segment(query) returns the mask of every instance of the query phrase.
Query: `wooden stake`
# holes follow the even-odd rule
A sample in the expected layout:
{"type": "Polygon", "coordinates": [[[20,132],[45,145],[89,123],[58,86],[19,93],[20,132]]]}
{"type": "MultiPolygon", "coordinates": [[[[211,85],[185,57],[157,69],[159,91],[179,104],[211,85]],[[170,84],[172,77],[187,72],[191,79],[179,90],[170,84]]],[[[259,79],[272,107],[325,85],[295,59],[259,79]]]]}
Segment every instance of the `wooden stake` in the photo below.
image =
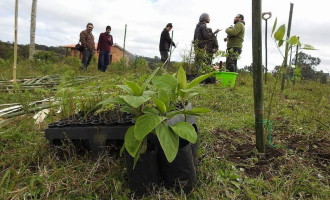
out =
{"type": "Polygon", "coordinates": [[[254,89],[254,98],[255,120],[256,142],[256,147],[259,152],[264,153],[265,151],[264,131],[263,120],[264,111],[263,100],[263,82],[262,53],[262,42],[261,19],[261,0],[252,0],[252,36],[253,58],[253,67],[254,89]]]}
{"type": "Polygon", "coordinates": [[[14,55],[13,72],[13,82],[16,82],[16,74],[17,58],[17,34],[18,30],[17,26],[18,22],[17,24],[18,12],[18,0],[15,0],[15,19],[14,36],[14,55]]]}

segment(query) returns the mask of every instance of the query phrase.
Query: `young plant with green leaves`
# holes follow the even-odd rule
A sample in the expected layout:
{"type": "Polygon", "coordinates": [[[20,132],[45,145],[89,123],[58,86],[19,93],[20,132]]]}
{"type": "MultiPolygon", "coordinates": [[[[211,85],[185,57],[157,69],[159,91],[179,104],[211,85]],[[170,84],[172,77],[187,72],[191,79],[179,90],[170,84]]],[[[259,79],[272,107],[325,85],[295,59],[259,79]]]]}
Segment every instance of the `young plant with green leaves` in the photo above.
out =
{"type": "Polygon", "coordinates": [[[214,72],[200,76],[187,84],[186,75],[184,68],[180,67],[175,75],[165,74],[159,76],[155,76],[161,67],[157,67],[141,86],[134,82],[130,81],[125,82],[125,85],[118,85],[126,94],[113,98],[107,99],[97,104],[97,106],[111,104],[118,104],[123,112],[127,112],[135,115],[136,123],[127,130],[124,141],[124,148],[133,157],[135,165],[141,154],[147,151],[148,142],[147,138],[150,133],[156,135],[168,161],[171,162],[175,159],[179,148],[179,137],[193,143],[197,142],[197,134],[194,128],[190,123],[183,121],[178,122],[170,126],[168,121],[178,115],[197,115],[208,112],[210,109],[202,108],[193,108],[188,110],[185,103],[192,97],[198,94],[199,89],[198,84],[202,81],[214,74],[214,72]]]}

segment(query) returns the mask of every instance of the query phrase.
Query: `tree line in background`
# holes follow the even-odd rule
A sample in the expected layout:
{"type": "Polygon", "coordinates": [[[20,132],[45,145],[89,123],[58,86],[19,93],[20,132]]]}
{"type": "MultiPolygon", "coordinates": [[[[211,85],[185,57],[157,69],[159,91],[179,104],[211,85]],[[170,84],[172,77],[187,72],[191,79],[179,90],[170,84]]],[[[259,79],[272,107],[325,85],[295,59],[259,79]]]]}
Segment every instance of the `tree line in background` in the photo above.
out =
{"type": "MultiPolygon", "coordinates": [[[[316,57],[312,57],[312,56],[303,52],[299,52],[297,57],[298,58],[294,57],[291,62],[296,64],[291,66],[287,68],[287,78],[293,80],[291,79],[299,80],[303,79],[304,80],[308,80],[321,81],[321,83],[327,83],[328,77],[329,77],[329,73],[325,73],[321,70],[322,71],[318,71],[314,68],[321,63],[321,62],[320,58],[316,57]]],[[[237,70],[240,72],[248,72],[252,73],[254,71],[253,70],[252,66],[245,66],[244,68],[237,70]]],[[[272,73],[272,74],[276,74],[280,72],[281,68],[280,64],[279,66],[275,66],[275,68],[272,73]]]]}

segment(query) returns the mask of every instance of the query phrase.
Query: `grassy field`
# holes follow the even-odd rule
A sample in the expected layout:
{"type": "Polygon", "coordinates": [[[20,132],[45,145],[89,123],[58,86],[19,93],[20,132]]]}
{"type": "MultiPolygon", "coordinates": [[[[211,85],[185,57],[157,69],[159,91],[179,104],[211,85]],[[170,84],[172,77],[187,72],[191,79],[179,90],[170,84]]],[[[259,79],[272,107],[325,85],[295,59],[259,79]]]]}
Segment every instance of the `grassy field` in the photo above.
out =
{"type": "MultiPolygon", "coordinates": [[[[265,119],[270,121],[272,126],[268,128],[269,139],[267,141],[268,146],[264,154],[258,153],[255,149],[253,88],[252,76],[248,74],[240,74],[234,88],[225,88],[214,85],[202,85],[202,93],[191,101],[195,107],[209,107],[212,111],[197,118],[199,131],[199,157],[197,169],[198,183],[189,195],[159,188],[143,199],[330,199],[330,89],[329,85],[306,81],[287,84],[285,90],[281,94],[279,82],[273,77],[269,77],[269,82],[264,86],[265,119]]],[[[97,72],[95,61],[85,73],[78,70],[79,63],[73,60],[57,64],[20,62],[18,69],[18,77],[59,74],[62,78],[56,89],[45,89],[23,90],[19,84],[6,91],[2,90],[0,94],[0,104],[19,103],[28,108],[28,103],[53,96],[61,99],[65,103],[61,113],[53,112],[42,124],[34,124],[33,113],[13,118],[1,125],[0,136],[0,199],[135,199],[128,187],[124,160],[117,151],[102,156],[97,160],[92,160],[88,154],[82,155],[77,154],[74,147],[70,145],[54,148],[49,145],[44,131],[48,124],[75,112],[77,108],[92,106],[99,100],[118,93],[114,86],[126,80],[144,80],[150,72],[148,68],[139,66],[132,68],[114,64],[107,73],[97,72]],[[94,78],[77,83],[74,78],[80,76],[88,76],[94,78]]],[[[11,63],[2,63],[0,69],[3,73],[1,79],[11,79],[11,63]]]]}

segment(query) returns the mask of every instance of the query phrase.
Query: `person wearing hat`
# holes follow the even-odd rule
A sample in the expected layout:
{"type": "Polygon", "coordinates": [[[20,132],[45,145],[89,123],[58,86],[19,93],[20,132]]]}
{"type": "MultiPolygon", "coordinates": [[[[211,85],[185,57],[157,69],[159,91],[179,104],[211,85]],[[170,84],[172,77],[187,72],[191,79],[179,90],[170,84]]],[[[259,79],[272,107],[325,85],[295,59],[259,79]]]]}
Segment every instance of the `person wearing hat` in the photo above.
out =
{"type": "Polygon", "coordinates": [[[203,13],[199,18],[199,22],[196,26],[194,34],[194,39],[193,43],[195,47],[195,64],[197,68],[197,69],[201,67],[202,67],[203,64],[212,64],[208,62],[211,60],[212,62],[212,59],[207,59],[205,62],[205,53],[213,54],[216,50],[217,49],[214,49],[208,50],[208,46],[207,44],[211,41],[212,41],[215,36],[220,30],[221,29],[217,29],[215,32],[209,31],[206,24],[210,22],[210,18],[209,14],[205,13],[203,13]]]}
{"type": "Polygon", "coordinates": [[[172,40],[169,33],[173,27],[172,23],[168,23],[164,29],[163,30],[160,37],[159,49],[161,57],[161,61],[164,62],[168,59],[168,53],[170,49],[171,44],[172,45],[175,47],[176,47],[174,42],[172,40]]]}
{"type": "Polygon", "coordinates": [[[111,46],[113,45],[113,38],[111,34],[110,35],[111,27],[108,25],[106,28],[106,32],[100,34],[97,47],[97,52],[99,53],[98,64],[98,70],[104,72],[106,71],[108,66],[110,63],[111,46]]]}

